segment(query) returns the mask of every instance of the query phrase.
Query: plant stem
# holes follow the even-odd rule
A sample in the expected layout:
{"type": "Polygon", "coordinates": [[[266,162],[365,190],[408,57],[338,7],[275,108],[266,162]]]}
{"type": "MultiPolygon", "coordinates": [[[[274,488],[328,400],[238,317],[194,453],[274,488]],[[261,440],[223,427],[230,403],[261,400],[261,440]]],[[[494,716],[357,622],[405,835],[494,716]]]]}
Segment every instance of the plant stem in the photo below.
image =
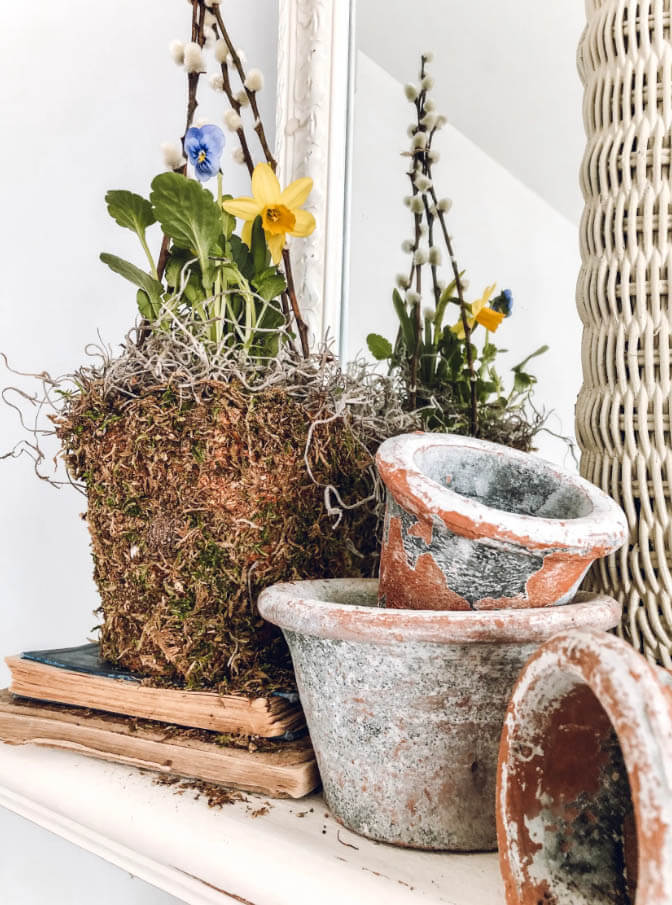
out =
{"type": "MultiPolygon", "coordinates": [[[[415,345],[412,351],[410,363],[410,374],[411,378],[410,391],[410,404],[413,410],[417,406],[417,386],[419,354],[421,343],[422,320],[421,316],[422,266],[414,262],[417,300],[413,305],[412,314],[415,326],[415,345]]],[[[415,239],[414,244],[414,255],[420,245],[422,215],[415,213],[414,218],[415,239]]],[[[417,196],[417,189],[413,183],[413,196],[417,196]]]]}
{"type": "Polygon", "coordinates": [[[471,341],[471,329],[468,322],[463,289],[458,265],[454,253],[452,242],[446,226],[444,212],[440,210],[436,193],[432,185],[430,192],[442,230],[445,243],[449,254],[460,305],[460,314],[465,336],[465,347],[470,380],[470,432],[473,437],[478,436],[479,425],[478,410],[477,381],[474,364],[471,341]]]}
{"type": "Polygon", "coordinates": [[[139,238],[148,260],[150,267],[152,275],[155,279],[159,280],[157,269],[152,255],[145,237],[144,232],[142,233],[138,233],[139,238]]]}
{"type": "MultiPolygon", "coordinates": [[[[228,48],[232,63],[236,70],[248,99],[254,118],[254,127],[266,160],[275,172],[277,168],[277,162],[268,143],[257,103],[256,93],[249,90],[245,84],[246,76],[242,62],[230,37],[222,17],[219,4],[214,4],[212,11],[216,18],[216,33],[220,34],[228,48]]],[[[286,247],[283,251],[283,262],[287,287],[287,291],[282,293],[281,302],[286,324],[290,324],[290,306],[293,313],[300,339],[304,358],[309,358],[308,329],[302,317],[295,291],[290,252],[286,247]]],[[[232,108],[240,115],[241,105],[233,93],[227,62],[221,63],[223,89],[232,108]]],[[[254,163],[243,127],[235,131],[238,137],[246,166],[251,176],[254,170],[254,163]]]]}
{"type": "MultiPolygon", "coordinates": [[[[214,298],[213,313],[215,321],[215,339],[219,344],[223,335],[222,308],[222,276],[221,265],[218,261],[216,265],[215,275],[214,298]]],[[[224,217],[224,213],[222,209],[222,174],[220,169],[217,174],[217,196],[218,206],[221,212],[222,221],[224,217]]]]}
{"type": "Polygon", "coordinates": [[[296,295],[290,261],[289,251],[286,247],[283,251],[283,260],[287,285],[287,291],[299,334],[302,352],[304,358],[308,358],[310,353],[308,338],[308,329],[306,324],[301,315],[296,295]]]}

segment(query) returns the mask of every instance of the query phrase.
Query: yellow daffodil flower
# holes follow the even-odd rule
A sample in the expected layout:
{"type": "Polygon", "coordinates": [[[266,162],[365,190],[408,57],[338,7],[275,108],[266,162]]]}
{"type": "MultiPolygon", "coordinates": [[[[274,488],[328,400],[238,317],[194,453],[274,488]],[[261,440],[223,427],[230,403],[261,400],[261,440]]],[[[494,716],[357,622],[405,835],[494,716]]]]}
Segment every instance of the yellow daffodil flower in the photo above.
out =
{"type": "Polygon", "coordinates": [[[240,237],[249,247],[251,243],[252,225],[257,216],[261,216],[266,240],[273,261],[276,265],[280,262],[287,234],[302,237],[310,235],[315,228],[315,220],[312,214],[301,208],[313,187],[313,181],[309,178],[298,179],[282,190],[275,174],[268,163],[259,163],[254,170],[251,183],[253,197],[243,197],[223,202],[222,208],[230,214],[245,221],[240,237]]]}
{"type": "MultiPolygon", "coordinates": [[[[476,323],[482,324],[488,331],[495,332],[505,317],[504,313],[493,310],[488,304],[497,284],[493,284],[486,288],[481,299],[474,302],[469,306],[471,313],[466,319],[471,330],[476,323]]],[[[465,335],[464,326],[461,318],[451,329],[458,339],[465,340],[465,335]]]]}

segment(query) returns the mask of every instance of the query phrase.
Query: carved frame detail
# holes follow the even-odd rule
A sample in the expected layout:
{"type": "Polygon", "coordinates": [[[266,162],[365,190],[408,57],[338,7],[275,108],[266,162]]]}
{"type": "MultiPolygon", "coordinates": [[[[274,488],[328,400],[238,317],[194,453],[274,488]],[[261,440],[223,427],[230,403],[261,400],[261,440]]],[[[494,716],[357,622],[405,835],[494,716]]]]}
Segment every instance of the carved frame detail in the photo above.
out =
{"type": "Polygon", "coordinates": [[[316,218],[318,227],[310,238],[300,240],[301,255],[294,254],[296,288],[314,343],[327,334],[338,346],[342,327],[342,311],[347,223],[346,214],[351,77],[351,24],[354,14],[354,0],[279,0],[276,127],[276,151],[280,181],[284,184],[299,177],[308,176],[315,180],[309,206],[316,218]]]}

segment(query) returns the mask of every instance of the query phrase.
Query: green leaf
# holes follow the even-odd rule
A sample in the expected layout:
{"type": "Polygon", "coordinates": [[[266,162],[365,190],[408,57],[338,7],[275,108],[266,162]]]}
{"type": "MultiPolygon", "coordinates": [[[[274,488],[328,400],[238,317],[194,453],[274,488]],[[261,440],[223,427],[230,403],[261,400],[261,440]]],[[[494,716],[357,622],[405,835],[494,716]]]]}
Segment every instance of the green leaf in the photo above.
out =
{"type": "Polygon", "coordinates": [[[374,333],[370,333],[367,337],[367,344],[371,353],[376,360],[380,361],[389,359],[393,353],[393,349],[391,343],[383,337],[374,333]]]}
{"type": "Polygon", "coordinates": [[[252,260],[250,252],[246,244],[236,235],[232,235],[230,241],[231,255],[235,264],[241,272],[246,276],[252,277],[252,260]]]}
{"type": "Polygon", "coordinates": [[[409,315],[404,301],[396,288],[393,292],[393,305],[399,319],[400,323],[406,350],[410,352],[415,348],[416,342],[414,325],[409,315]]]}
{"type": "Polygon", "coordinates": [[[514,380],[512,392],[512,396],[529,393],[533,385],[537,382],[537,378],[522,369],[534,358],[548,351],[549,346],[543,345],[528,356],[521,362],[512,369],[514,376],[514,380]]]}
{"type": "Polygon", "coordinates": [[[211,283],[208,257],[219,239],[222,226],[221,211],[212,195],[197,182],[178,173],[167,172],[159,175],[152,181],[150,199],[156,216],[164,232],[180,247],[191,249],[200,261],[204,283],[211,283]]]}
{"type": "Polygon", "coordinates": [[[286,288],[286,283],[283,277],[278,272],[260,279],[257,279],[253,285],[258,295],[267,302],[282,295],[286,288]]]}
{"type": "Polygon", "coordinates": [[[438,362],[436,370],[436,375],[437,383],[441,384],[448,381],[450,374],[447,362],[442,356],[438,362]]]}
{"type": "Polygon", "coordinates": [[[524,371],[516,371],[513,380],[513,389],[515,393],[521,393],[527,390],[537,382],[537,378],[532,376],[532,374],[528,374],[524,371]]]}
{"type": "Polygon", "coordinates": [[[190,253],[182,249],[173,248],[168,258],[165,268],[164,274],[167,285],[175,290],[179,288],[183,280],[190,278],[192,267],[188,267],[186,271],[184,269],[191,258],[190,253]]]}
{"type": "Polygon", "coordinates": [[[145,230],[156,221],[150,202],[141,196],[126,190],[111,190],[106,193],[105,198],[108,212],[118,225],[131,230],[144,237],[145,230]]]}
{"type": "Polygon", "coordinates": [[[549,350],[549,345],[543,345],[529,355],[521,362],[517,365],[511,369],[515,372],[519,372],[534,358],[539,356],[543,354],[549,350]]]}
{"type": "Polygon", "coordinates": [[[486,366],[490,364],[495,360],[498,350],[494,344],[490,343],[485,343],[481,352],[480,360],[481,362],[481,369],[484,370],[486,366]]]}
{"type": "MultiPolygon", "coordinates": [[[[456,301],[459,305],[459,297],[455,293],[457,285],[457,281],[454,279],[442,292],[439,300],[439,304],[448,302],[449,301],[456,301]]],[[[464,275],[465,271],[460,271],[460,280],[464,275]]]]}
{"type": "Polygon", "coordinates": [[[262,225],[262,218],[258,215],[253,222],[251,240],[251,245],[253,272],[255,275],[262,272],[267,266],[269,256],[264,231],[262,225]]]}
{"type": "Polygon", "coordinates": [[[158,315],[158,314],[151,302],[149,297],[145,291],[141,289],[137,289],[136,299],[138,308],[142,317],[151,322],[155,321],[158,315]]]}
{"type": "MultiPolygon", "coordinates": [[[[457,282],[454,278],[445,288],[442,292],[439,299],[439,304],[443,303],[444,305],[451,301],[459,304],[459,296],[456,292],[457,282]]],[[[461,280],[464,275],[465,271],[460,272],[461,280]]]]}
{"type": "Polygon", "coordinates": [[[444,291],[436,307],[434,318],[434,324],[439,332],[442,330],[445,313],[447,306],[452,299],[450,295],[447,295],[444,291]]]}
{"type": "MultiPolygon", "coordinates": [[[[222,219],[222,230],[226,239],[230,239],[234,231],[236,224],[236,218],[232,215],[222,209],[221,215],[222,219]]],[[[222,201],[232,200],[233,196],[229,194],[222,196],[222,201]]]]}
{"type": "Polygon", "coordinates": [[[142,290],[158,315],[160,309],[163,290],[162,284],[133,264],[114,255],[102,252],[100,256],[101,261],[109,266],[115,272],[131,282],[142,290]]]}
{"type": "Polygon", "coordinates": [[[276,357],[280,347],[281,335],[279,330],[285,323],[285,318],[282,310],[270,303],[265,309],[257,324],[257,330],[251,352],[255,355],[261,355],[265,357],[276,357]]]}
{"type": "Polygon", "coordinates": [[[263,280],[270,276],[280,275],[280,271],[273,265],[266,268],[259,273],[255,275],[255,281],[263,280]]]}
{"type": "Polygon", "coordinates": [[[486,402],[488,397],[497,390],[497,383],[490,381],[479,381],[478,385],[479,397],[479,401],[486,402]]]}
{"type": "Polygon", "coordinates": [[[424,350],[430,351],[429,350],[433,349],[432,329],[433,317],[427,315],[424,319],[424,350]]]}
{"type": "Polygon", "coordinates": [[[209,296],[203,287],[201,278],[200,265],[193,258],[192,253],[184,249],[173,247],[169,256],[165,271],[165,278],[167,286],[175,293],[181,293],[178,301],[192,305],[202,302],[209,296]]]}

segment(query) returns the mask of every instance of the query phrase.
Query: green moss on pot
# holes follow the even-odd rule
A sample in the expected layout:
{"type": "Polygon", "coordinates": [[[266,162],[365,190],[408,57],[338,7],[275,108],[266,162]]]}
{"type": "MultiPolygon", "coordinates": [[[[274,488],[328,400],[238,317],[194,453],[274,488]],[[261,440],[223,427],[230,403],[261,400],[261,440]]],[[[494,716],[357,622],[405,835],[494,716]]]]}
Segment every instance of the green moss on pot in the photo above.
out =
{"type": "MultiPolygon", "coordinates": [[[[240,385],[211,382],[198,387],[198,396],[179,397],[167,386],[157,386],[135,398],[105,395],[94,381],[71,399],[56,424],[71,475],[86,485],[95,577],[102,603],[101,651],[105,658],[159,682],[257,693],[294,685],[289,656],[282,635],[259,617],[254,601],[261,587],[293,578],[372,574],[376,544],[376,516],[372,502],[346,514],[336,529],[324,505],[324,489],[309,478],[304,456],[311,421],[324,418],[324,400],[317,389],[312,402],[294,400],[283,388],[251,393],[240,385]]],[[[371,493],[371,453],[341,417],[327,424],[315,424],[307,458],[319,484],[335,484],[344,500],[363,499],[371,493]]]]}

